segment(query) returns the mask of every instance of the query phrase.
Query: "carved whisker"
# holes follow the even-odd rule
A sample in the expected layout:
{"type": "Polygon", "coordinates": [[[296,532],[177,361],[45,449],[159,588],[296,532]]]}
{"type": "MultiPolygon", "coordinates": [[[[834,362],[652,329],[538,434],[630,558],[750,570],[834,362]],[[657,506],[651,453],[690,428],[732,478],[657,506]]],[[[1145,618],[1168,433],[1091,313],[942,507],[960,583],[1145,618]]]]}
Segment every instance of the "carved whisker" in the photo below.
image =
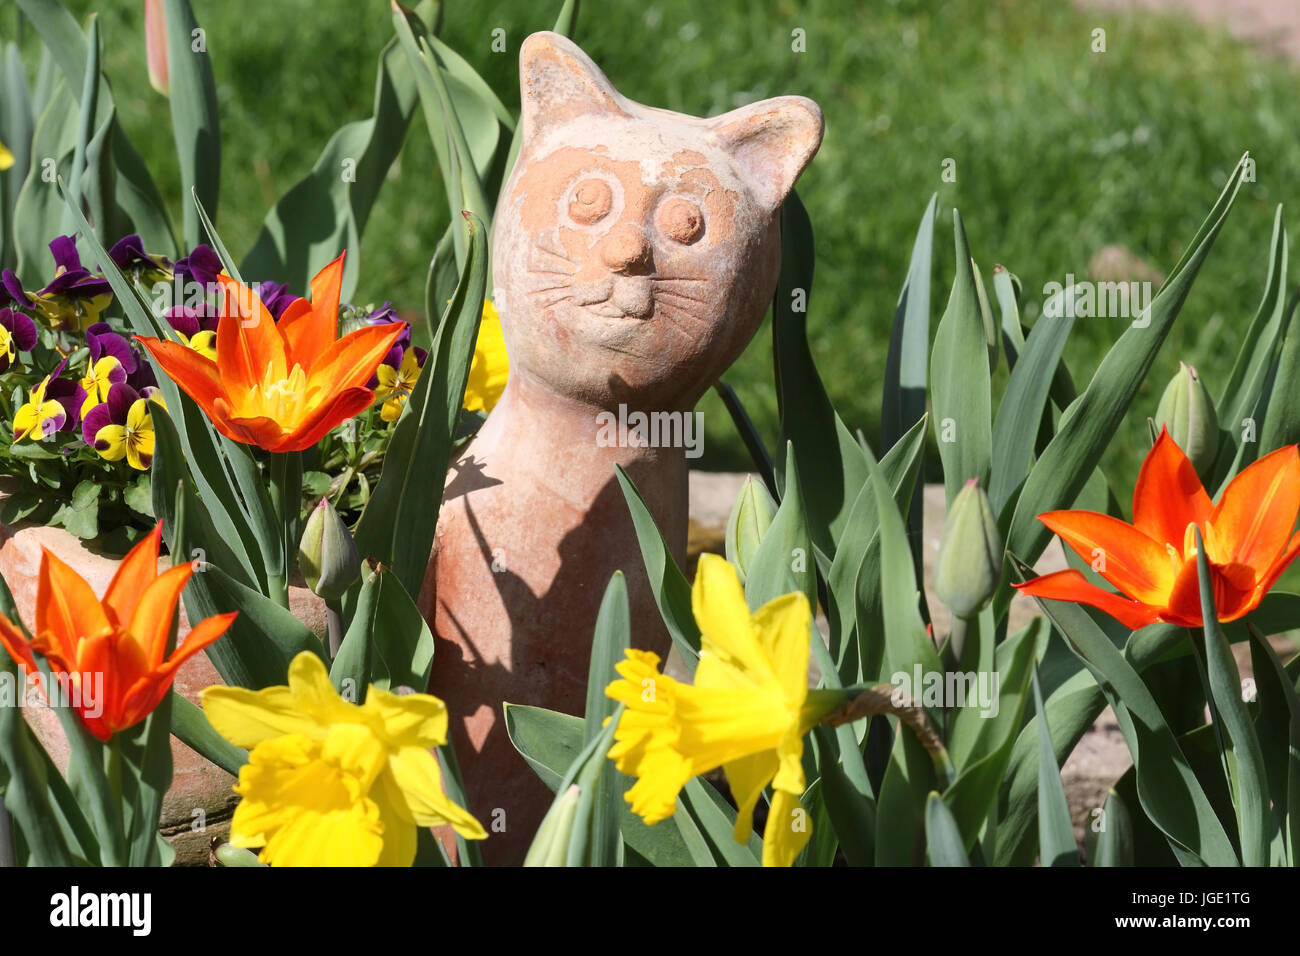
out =
{"type": "Polygon", "coordinates": [[[535,248],[568,262],[572,261],[570,257],[562,245],[557,244],[553,245],[548,245],[549,240],[538,237],[535,243],[535,248]]]}
{"type": "Polygon", "coordinates": [[[537,307],[543,311],[552,308],[561,303],[568,301],[572,301],[573,297],[571,291],[567,291],[562,294],[555,297],[549,300],[542,300],[537,303],[537,307]]]}
{"type": "Polygon", "coordinates": [[[655,307],[655,314],[663,316],[669,323],[686,332],[693,332],[691,326],[700,324],[699,318],[686,309],[672,303],[656,300],[655,307]]]}
{"type": "Polygon", "coordinates": [[[701,305],[708,305],[708,300],[702,298],[689,295],[675,290],[665,288],[655,289],[655,295],[671,296],[683,300],[701,305]]]}

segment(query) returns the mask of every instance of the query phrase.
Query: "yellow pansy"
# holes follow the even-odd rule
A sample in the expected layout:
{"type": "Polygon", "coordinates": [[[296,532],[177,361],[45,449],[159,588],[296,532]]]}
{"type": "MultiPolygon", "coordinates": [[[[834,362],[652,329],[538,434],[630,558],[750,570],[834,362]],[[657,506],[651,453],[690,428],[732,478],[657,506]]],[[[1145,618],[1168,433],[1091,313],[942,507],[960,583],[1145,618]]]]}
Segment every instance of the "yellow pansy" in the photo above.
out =
{"type": "Polygon", "coordinates": [[[132,468],[143,471],[149,469],[155,449],[155,432],[148,398],[136,398],[129,404],[123,421],[112,421],[114,406],[106,401],[87,414],[82,434],[90,434],[88,441],[101,457],[112,462],[126,458],[132,468]],[[102,413],[105,424],[100,424],[102,413]]]}
{"type": "Polygon", "coordinates": [[[117,358],[110,356],[104,356],[88,365],[85,376],[79,381],[86,395],[80,410],[80,415],[84,418],[92,408],[101,403],[106,402],[112,386],[125,381],[127,377],[126,371],[117,358]]]}
{"type": "Polygon", "coordinates": [[[216,331],[201,330],[188,338],[181,333],[177,333],[178,337],[191,349],[214,362],[216,361],[216,331]]]}
{"type": "Polygon", "coordinates": [[[638,778],[624,797],[648,825],[672,816],[680,790],[692,777],[722,766],[739,809],[733,836],[745,843],[753,829],[753,810],[766,785],[772,784],[774,793],[764,835],[763,865],[790,866],[810,837],[811,822],[799,799],[806,788],[802,765],[803,735],[821,718],[820,708],[805,708],[812,625],[811,608],[803,592],[782,595],[750,614],[735,568],[717,555],[704,554],[700,559],[692,592],[692,610],[701,631],[701,653],[693,684],[684,684],[658,672],[659,658],[653,653],[631,649],[617,668],[622,679],[609,684],[606,695],[626,705],[609,754],[621,772],[638,778]]]}
{"type": "Polygon", "coordinates": [[[376,398],[382,400],[381,417],[384,421],[391,422],[396,421],[400,415],[404,404],[413,390],[417,381],[421,370],[419,356],[414,348],[406,348],[399,367],[395,368],[387,363],[381,363],[376,370],[377,384],[374,389],[376,398]]]}
{"type": "Polygon", "coordinates": [[[490,412],[502,395],[508,379],[509,365],[500,318],[492,301],[488,300],[484,305],[481,321],[465,393],[464,408],[468,410],[490,412]]]}
{"type": "Polygon", "coordinates": [[[243,798],[232,819],[231,843],[244,848],[261,848],[260,861],[279,866],[410,866],[416,855],[417,827],[449,824],[466,839],[484,839],[487,834],[475,818],[444,795],[438,761],[429,748],[446,742],[448,716],[442,700],[427,694],[396,695],[372,686],[360,707],[341,698],[331,684],[323,662],[312,652],[302,652],[290,664],[288,684],[255,691],[234,687],[209,687],[203,693],[203,707],[208,720],[229,742],[250,749],[249,763],[242,768],[235,791],[243,798]]]}
{"type": "Polygon", "coordinates": [[[19,407],[14,416],[13,424],[14,442],[28,438],[37,441],[49,438],[69,424],[69,405],[75,385],[71,380],[59,378],[56,374],[64,368],[61,363],[55,374],[46,377],[30,389],[28,402],[19,407]]]}

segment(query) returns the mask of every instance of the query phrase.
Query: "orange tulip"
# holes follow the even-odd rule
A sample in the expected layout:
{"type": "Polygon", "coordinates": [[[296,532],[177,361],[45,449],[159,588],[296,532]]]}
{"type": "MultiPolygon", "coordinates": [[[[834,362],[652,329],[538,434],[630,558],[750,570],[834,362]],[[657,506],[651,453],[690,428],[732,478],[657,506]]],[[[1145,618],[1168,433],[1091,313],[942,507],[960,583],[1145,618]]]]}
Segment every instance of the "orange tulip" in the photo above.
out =
{"type": "Polygon", "coordinates": [[[73,702],[88,730],[102,742],[143,720],[161,703],[182,663],[224,635],[237,613],[212,616],[194,626],[168,659],[163,660],[177,602],[194,569],[187,562],[157,574],[161,524],[127,553],[100,601],[84,578],[44,548],[38,577],[34,636],[29,644],[18,626],[0,613],[0,643],[29,675],[39,672],[34,652],[46,657],[52,674],[71,690],[73,702]]]}
{"type": "Polygon", "coordinates": [[[276,323],[255,292],[223,274],[217,278],[224,294],[217,331],[215,361],[180,343],[137,336],[172,380],[198,404],[224,436],[274,452],[300,451],[314,445],[330,430],[370,406],[375,394],[365,385],[402,332],[403,322],[363,327],[338,340],[337,323],[344,255],[340,255],[311,281],[312,300],[296,299],[276,323]]]}
{"type": "Polygon", "coordinates": [[[1134,492],[1132,525],[1107,515],[1086,511],[1054,511],[1038,515],[1040,520],[1123,594],[1117,594],[1093,585],[1077,569],[1051,573],[1018,586],[1022,593],[1042,598],[1077,602],[1098,608],[1134,630],[1158,621],[1189,627],[1203,626],[1194,528],[1200,529],[1209,561],[1216,609],[1221,621],[1234,621],[1255,608],[1300,550],[1300,533],[1292,534],[1300,508],[1300,453],[1295,445],[1278,449],[1241,471],[1224,490],[1216,506],[1211,501],[1188,458],[1164,429],[1143,464],[1134,492]]]}

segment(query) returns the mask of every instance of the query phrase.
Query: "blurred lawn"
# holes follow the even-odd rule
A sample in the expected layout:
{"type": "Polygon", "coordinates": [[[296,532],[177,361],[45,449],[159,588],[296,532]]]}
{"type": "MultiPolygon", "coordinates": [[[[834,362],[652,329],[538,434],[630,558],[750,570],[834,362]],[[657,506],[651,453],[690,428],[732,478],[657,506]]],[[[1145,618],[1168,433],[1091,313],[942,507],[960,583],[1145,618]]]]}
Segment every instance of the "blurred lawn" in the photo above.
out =
{"type": "MultiPolygon", "coordinates": [[[[1063,0],[895,0],[756,3],[734,0],[610,0],[585,4],[576,37],[625,95],[644,103],[705,116],[767,96],[798,92],[819,101],[828,120],[824,147],[798,187],[818,231],[818,269],[809,323],[813,351],[842,417],[875,441],[889,326],[918,219],[931,192],[940,194],[932,327],[943,307],[952,273],[951,206],[961,207],[975,257],[987,275],[1001,262],[1025,281],[1027,318],[1037,314],[1044,282],[1086,275],[1088,262],[1103,245],[1121,243],[1163,273],[1173,266],[1244,149],[1258,159],[1258,181],[1246,187],[1106,464],[1118,488],[1130,487],[1147,443],[1144,421],[1180,358],[1194,362],[1216,394],[1262,291],[1273,205],[1288,196],[1282,184],[1300,182],[1300,154],[1293,145],[1297,77],[1292,69],[1220,34],[1164,17],[1079,12],[1063,0]],[[1090,52],[1095,27],[1105,28],[1108,53],[1090,52]],[[807,53],[791,52],[793,29],[805,30],[807,53]],[[956,161],[956,183],[940,180],[945,157],[956,161]]],[[[237,255],[250,246],[267,206],[306,172],[337,125],[369,114],[378,51],[392,33],[388,4],[379,0],[281,0],[271,3],[193,0],[216,69],[225,147],[219,226],[237,255]]],[[[391,299],[402,309],[420,308],[427,262],[448,218],[422,119],[419,115],[365,234],[358,301],[391,299]]],[[[106,62],[124,124],[179,214],[180,194],[166,102],[146,84],[141,3],[68,3],[79,17],[99,6],[106,62]]],[[[517,106],[516,55],[524,35],[552,24],[558,2],[448,0],[443,37],[480,69],[510,107],[517,106]],[[491,30],[506,30],[509,53],[491,52],[491,30]]],[[[766,329],[728,375],[765,434],[775,436],[777,418],[766,329]]],[[[1080,319],[1065,354],[1080,388],[1127,323],[1120,319],[1080,319]]],[[[748,461],[719,402],[709,398],[705,465],[743,468],[748,461]]],[[[17,10],[0,8],[0,32],[11,36],[17,10]]]]}

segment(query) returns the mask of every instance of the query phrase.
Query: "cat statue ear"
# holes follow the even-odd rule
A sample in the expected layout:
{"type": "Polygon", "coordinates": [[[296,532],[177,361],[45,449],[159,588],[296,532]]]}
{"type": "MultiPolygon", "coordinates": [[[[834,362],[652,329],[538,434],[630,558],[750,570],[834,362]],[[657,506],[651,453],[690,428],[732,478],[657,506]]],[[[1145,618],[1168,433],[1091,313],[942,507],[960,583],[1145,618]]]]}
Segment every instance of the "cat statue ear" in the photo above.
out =
{"type": "MultiPolygon", "coordinates": [[[[823,115],[814,101],[800,96],[783,96],[757,102],[706,121],[673,113],[677,119],[701,124],[712,129],[740,165],[770,211],[778,208],[818,149],[823,133],[823,115]]],[[[598,66],[572,40],[552,32],[538,32],[525,39],[520,52],[521,97],[521,123],[525,142],[546,126],[565,122],[584,115],[624,116],[668,113],[628,101],[615,90],[598,66]]]]}
{"type": "Polygon", "coordinates": [[[525,139],[534,135],[545,126],[564,122],[586,114],[618,115],[626,116],[625,101],[591,59],[567,37],[551,32],[541,32],[530,35],[524,42],[520,54],[521,98],[521,123],[525,139]]]}
{"type": "Polygon", "coordinates": [[[820,108],[812,100],[798,96],[782,96],[753,103],[712,119],[709,123],[748,174],[762,201],[773,211],[779,207],[818,149],[822,139],[824,122],[820,108]]]}

